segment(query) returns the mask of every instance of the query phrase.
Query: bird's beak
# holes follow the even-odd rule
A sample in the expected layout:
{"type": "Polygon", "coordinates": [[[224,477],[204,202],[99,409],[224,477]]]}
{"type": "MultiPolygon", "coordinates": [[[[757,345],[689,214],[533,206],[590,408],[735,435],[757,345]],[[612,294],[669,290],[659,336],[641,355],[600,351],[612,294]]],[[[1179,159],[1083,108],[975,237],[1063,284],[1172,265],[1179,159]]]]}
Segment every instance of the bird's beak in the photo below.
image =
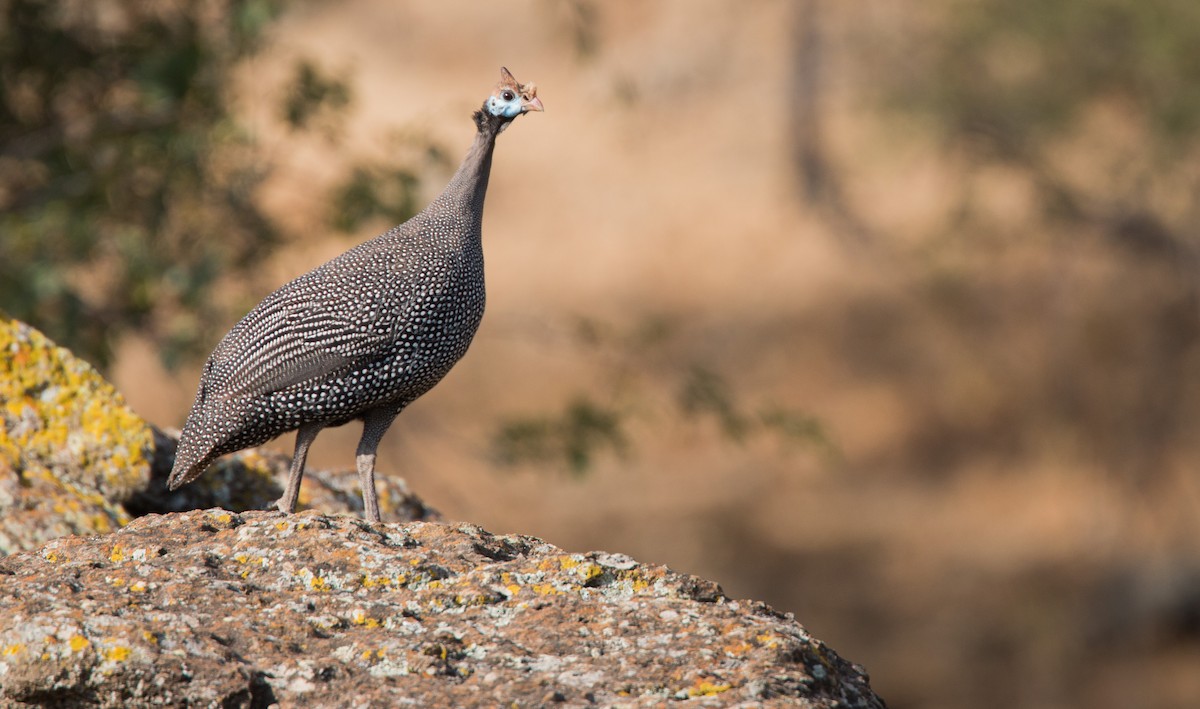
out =
{"type": "Polygon", "coordinates": [[[523,100],[522,105],[522,112],[537,111],[544,112],[544,108],[542,102],[538,97],[535,96],[527,100],[523,100]]]}

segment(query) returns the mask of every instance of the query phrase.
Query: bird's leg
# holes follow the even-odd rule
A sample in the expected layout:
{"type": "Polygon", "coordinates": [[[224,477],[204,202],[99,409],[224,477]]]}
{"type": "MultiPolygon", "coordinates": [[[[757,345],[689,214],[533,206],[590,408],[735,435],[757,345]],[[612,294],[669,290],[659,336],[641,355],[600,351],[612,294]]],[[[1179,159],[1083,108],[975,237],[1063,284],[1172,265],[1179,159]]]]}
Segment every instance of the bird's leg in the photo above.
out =
{"type": "Polygon", "coordinates": [[[312,422],[298,428],[294,454],[284,495],[275,504],[277,509],[288,514],[294,513],[299,493],[300,485],[309,448],[319,432],[324,428],[324,424],[320,422],[312,422]]]}
{"type": "Polygon", "coordinates": [[[380,522],[380,516],[377,493],[374,478],[374,470],[377,446],[395,418],[397,412],[376,412],[369,413],[364,419],[363,433],[356,453],[356,464],[360,479],[364,506],[364,516],[368,522],[380,522]]]}

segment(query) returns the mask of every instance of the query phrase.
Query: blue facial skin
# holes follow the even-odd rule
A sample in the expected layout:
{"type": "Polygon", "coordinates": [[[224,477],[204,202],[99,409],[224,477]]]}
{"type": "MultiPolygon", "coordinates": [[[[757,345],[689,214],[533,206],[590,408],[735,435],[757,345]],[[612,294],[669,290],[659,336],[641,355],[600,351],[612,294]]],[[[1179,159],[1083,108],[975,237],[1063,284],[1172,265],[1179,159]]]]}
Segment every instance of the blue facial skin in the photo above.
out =
{"type": "Polygon", "coordinates": [[[506,118],[513,118],[521,114],[522,110],[522,106],[521,97],[514,92],[505,92],[498,96],[490,96],[487,102],[488,111],[495,116],[502,116],[506,118]],[[507,101],[503,98],[505,94],[512,95],[512,99],[507,101]]]}

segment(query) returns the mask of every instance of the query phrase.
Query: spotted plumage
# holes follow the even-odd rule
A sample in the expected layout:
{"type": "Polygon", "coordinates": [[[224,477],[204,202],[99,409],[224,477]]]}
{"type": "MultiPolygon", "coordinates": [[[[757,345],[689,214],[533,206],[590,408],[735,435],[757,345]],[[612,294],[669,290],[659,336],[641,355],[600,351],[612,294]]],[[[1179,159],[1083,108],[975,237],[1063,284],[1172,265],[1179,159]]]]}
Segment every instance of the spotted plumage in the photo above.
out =
{"type": "Polygon", "coordinates": [[[500,82],[474,117],[478,133],[465,159],[441,195],[412,219],[287,283],[259,303],[223,338],[205,364],[197,396],[182,432],[168,486],[173,490],[197,478],[216,457],[262,443],[291,430],[299,430],[287,487],[276,506],[285,513],[294,511],[308,448],[321,429],[360,419],[365,423],[356,458],[367,519],[380,520],[374,482],[375,451],[381,438],[401,410],[436,384],[466,352],[483,315],[485,297],[481,225],[483,207],[496,137],[521,113],[544,110],[532,84],[519,84],[505,68],[500,82]]]}

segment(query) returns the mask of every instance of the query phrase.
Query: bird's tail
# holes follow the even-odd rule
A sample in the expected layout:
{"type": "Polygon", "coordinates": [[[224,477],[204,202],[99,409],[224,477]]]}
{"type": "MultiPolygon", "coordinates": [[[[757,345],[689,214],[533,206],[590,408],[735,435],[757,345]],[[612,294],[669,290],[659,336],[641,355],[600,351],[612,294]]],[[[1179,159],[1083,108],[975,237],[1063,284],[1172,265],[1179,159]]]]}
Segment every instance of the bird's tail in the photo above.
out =
{"type": "Polygon", "coordinates": [[[168,489],[173,491],[199,477],[217,456],[200,449],[194,442],[186,437],[186,427],[185,433],[181,435],[172,470],[167,482],[168,489]]]}
{"type": "Polygon", "coordinates": [[[196,399],[180,434],[172,470],[167,482],[168,489],[173,491],[199,477],[219,455],[212,435],[205,435],[205,431],[212,433],[213,425],[203,425],[208,418],[205,405],[204,387],[202,383],[196,399]]]}

